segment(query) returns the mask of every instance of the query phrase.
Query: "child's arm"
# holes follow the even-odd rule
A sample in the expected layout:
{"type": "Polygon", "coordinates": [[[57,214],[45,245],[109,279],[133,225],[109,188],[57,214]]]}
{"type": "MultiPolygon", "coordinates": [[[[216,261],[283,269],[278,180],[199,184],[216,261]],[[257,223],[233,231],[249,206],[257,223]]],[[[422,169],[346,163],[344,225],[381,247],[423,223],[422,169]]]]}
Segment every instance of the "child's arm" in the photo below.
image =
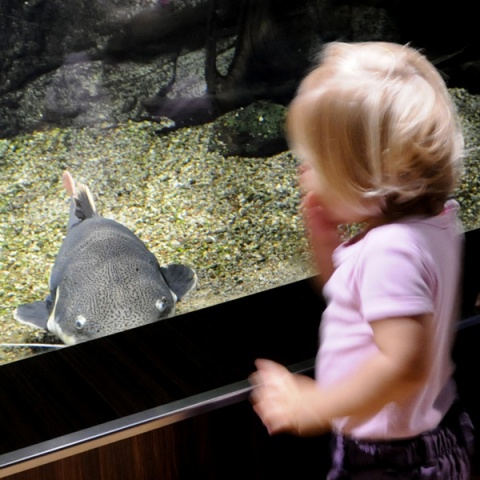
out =
{"type": "Polygon", "coordinates": [[[258,371],[252,375],[252,383],[255,387],[251,397],[255,409],[270,433],[287,432],[303,435],[320,433],[328,429],[332,419],[336,417],[370,415],[378,411],[386,404],[393,401],[400,401],[408,396],[425,381],[430,369],[430,342],[427,325],[430,320],[430,315],[389,319],[371,322],[378,352],[356,368],[345,380],[330,388],[320,389],[314,380],[307,377],[293,375],[283,366],[267,360],[256,361],[258,371]]]}

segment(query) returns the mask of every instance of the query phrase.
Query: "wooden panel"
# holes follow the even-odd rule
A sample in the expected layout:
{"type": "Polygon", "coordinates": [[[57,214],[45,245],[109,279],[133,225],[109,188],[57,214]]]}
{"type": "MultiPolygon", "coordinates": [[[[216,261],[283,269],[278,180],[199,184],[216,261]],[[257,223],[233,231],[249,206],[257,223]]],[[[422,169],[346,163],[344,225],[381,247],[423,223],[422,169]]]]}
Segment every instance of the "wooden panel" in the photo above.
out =
{"type": "Polygon", "coordinates": [[[29,471],[6,477],[7,480],[117,480],[122,479],[149,480],[153,478],[165,480],[190,480],[194,479],[225,480],[287,478],[317,479],[324,478],[329,465],[329,437],[302,439],[289,436],[269,437],[248,403],[244,402],[190,419],[132,438],[45,465],[29,471]]]}

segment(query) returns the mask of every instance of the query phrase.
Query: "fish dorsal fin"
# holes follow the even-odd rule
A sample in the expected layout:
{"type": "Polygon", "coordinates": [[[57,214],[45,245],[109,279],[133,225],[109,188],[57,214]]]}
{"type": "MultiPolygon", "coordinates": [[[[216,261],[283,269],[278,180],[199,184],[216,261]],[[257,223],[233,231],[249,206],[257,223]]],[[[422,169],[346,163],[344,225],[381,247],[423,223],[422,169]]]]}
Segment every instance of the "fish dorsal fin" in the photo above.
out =
{"type": "Polygon", "coordinates": [[[64,187],[71,198],[70,213],[67,229],[68,232],[71,228],[87,218],[91,218],[98,215],[96,209],[92,194],[87,186],[80,183],[76,185],[74,179],[68,171],[64,171],[62,177],[62,182],[64,187]]]}
{"type": "Polygon", "coordinates": [[[75,204],[75,210],[74,214],[78,219],[83,220],[94,217],[97,213],[95,205],[92,194],[87,186],[82,184],[77,184],[77,187],[73,196],[72,200],[75,204]]]}

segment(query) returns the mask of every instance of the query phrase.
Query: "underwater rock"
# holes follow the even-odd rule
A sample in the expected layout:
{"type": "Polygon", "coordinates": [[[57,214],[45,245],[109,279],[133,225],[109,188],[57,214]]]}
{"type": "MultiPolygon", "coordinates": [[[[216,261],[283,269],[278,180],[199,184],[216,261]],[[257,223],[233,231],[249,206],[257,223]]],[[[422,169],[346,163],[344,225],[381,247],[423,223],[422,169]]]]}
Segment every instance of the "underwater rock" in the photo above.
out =
{"type": "Polygon", "coordinates": [[[176,2],[169,2],[165,4],[158,3],[153,7],[143,9],[134,15],[117,31],[109,38],[103,52],[107,57],[113,60],[129,59],[140,59],[167,53],[179,53],[182,49],[191,50],[200,48],[205,45],[206,26],[208,17],[208,8],[202,3],[186,5],[182,8],[175,8],[176,2]]]}
{"type": "Polygon", "coordinates": [[[209,150],[219,153],[224,156],[257,157],[266,157],[279,153],[288,149],[284,128],[286,111],[286,107],[266,101],[261,101],[228,113],[218,118],[214,122],[213,134],[209,146],[209,150]]]}
{"type": "MultiPolygon", "coordinates": [[[[294,3],[286,0],[264,0],[260,2],[243,1],[240,5],[240,10],[234,9],[237,16],[236,28],[232,33],[235,39],[235,44],[232,58],[225,74],[220,74],[217,59],[220,40],[225,37],[225,31],[231,32],[232,6],[238,4],[229,0],[208,0],[209,5],[205,41],[205,77],[206,91],[204,95],[194,98],[181,94],[172,98],[166,97],[172,88],[160,88],[161,93],[142,101],[151,121],[165,116],[174,122],[174,128],[196,125],[211,121],[227,112],[246,106],[258,100],[268,100],[273,102],[287,104],[291,100],[300,81],[309,67],[311,61],[310,54],[312,43],[319,25],[312,21],[309,5],[316,3],[311,0],[300,0],[294,3]],[[223,14],[219,13],[220,7],[224,8],[223,14]],[[291,31],[296,31],[295,36],[290,35],[291,31]]],[[[272,147],[265,146],[265,150],[270,151],[272,147]]]]}
{"type": "Polygon", "coordinates": [[[424,50],[432,61],[440,59],[439,68],[449,79],[449,87],[466,87],[472,92],[479,90],[477,62],[480,48],[471,2],[433,4],[420,13],[412,1],[396,2],[301,0],[294,2],[287,0],[163,0],[147,2],[142,0],[103,1],[77,0],[1,0],[0,5],[0,42],[2,46],[0,83],[0,139],[43,128],[46,121],[53,126],[99,126],[143,119],[152,120],[166,116],[172,120],[176,128],[212,121],[218,116],[260,100],[286,105],[293,95],[300,79],[315,60],[316,54],[324,43],[333,40],[355,41],[382,40],[409,43],[424,50]],[[180,59],[188,59],[186,68],[179,68],[180,59]],[[473,74],[472,81],[464,80],[473,74]]]}

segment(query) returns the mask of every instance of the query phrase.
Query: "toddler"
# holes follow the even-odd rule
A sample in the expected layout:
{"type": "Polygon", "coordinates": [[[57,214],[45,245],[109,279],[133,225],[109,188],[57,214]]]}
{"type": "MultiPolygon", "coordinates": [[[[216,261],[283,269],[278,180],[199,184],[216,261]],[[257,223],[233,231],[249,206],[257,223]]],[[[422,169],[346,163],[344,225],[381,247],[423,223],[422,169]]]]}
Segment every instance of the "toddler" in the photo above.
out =
{"type": "Polygon", "coordinates": [[[455,109],[442,77],[424,56],[407,46],[383,42],[356,43],[330,43],[324,49],[320,64],[305,78],[289,108],[287,130],[292,150],[302,159],[300,183],[304,192],[303,212],[327,304],[320,326],[320,345],[316,362],[315,379],[291,374],[285,367],[265,359],[256,360],[256,372],[250,377],[254,388],[251,397],[254,408],[270,433],[288,432],[304,436],[333,430],[332,468],[327,479],[425,479],[468,480],[474,433],[469,417],[458,404],[451,357],[457,315],[457,300],[463,238],[457,227],[457,203],[450,198],[459,175],[463,141],[455,109]],[[337,232],[339,224],[362,224],[361,233],[342,243],[337,232]]]}

